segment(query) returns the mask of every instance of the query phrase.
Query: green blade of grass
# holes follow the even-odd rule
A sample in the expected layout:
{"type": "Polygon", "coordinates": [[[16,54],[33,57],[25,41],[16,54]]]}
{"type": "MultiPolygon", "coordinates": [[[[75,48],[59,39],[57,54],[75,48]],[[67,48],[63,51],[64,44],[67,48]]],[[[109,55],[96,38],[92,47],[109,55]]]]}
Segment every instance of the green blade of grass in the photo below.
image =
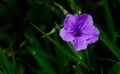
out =
{"type": "Polygon", "coordinates": [[[107,23],[107,27],[110,34],[113,39],[114,33],[115,35],[115,30],[114,23],[111,12],[110,11],[109,6],[107,0],[103,0],[103,4],[104,8],[105,16],[107,23]]]}
{"type": "Polygon", "coordinates": [[[109,61],[115,63],[113,66],[113,67],[108,70],[108,74],[120,74],[120,61],[118,62],[114,60],[106,58],[100,58],[100,60],[109,61]]]}
{"type": "Polygon", "coordinates": [[[108,74],[120,74],[120,64],[116,63],[108,72],[108,74]]]}
{"type": "Polygon", "coordinates": [[[120,62],[118,62],[114,60],[106,58],[100,58],[100,60],[109,61],[114,63],[120,65],[120,62]]]}
{"type": "Polygon", "coordinates": [[[64,68],[63,70],[64,64],[64,62],[66,66],[67,64],[65,62],[66,59],[68,64],[69,63],[65,56],[62,54],[63,53],[58,50],[56,50],[55,54],[56,52],[56,57],[58,61],[59,59],[59,62],[57,62],[58,70],[60,74],[64,74],[65,72],[64,68]],[[61,57],[62,57],[62,58],[61,59],[61,57]]]}
{"type": "Polygon", "coordinates": [[[74,49],[72,44],[71,43],[67,43],[71,50],[75,55],[77,58],[81,60],[81,62],[82,62],[86,63],[85,59],[84,61],[85,58],[82,52],[83,51],[75,51],[75,49],[74,49]]]}
{"type": "Polygon", "coordinates": [[[28,52],[32,53],[31,54],[35,59],[40,67],[48,74],[56,74],[55,70],[53,68],[48,62],[47,60],[46,60],[42,57],[37,55],[37,52],[34,50],[35,49],[29,46],[27,46],[28,52]]]}
{"type": "Polygon", "coordinates": [[[1,73],[0,74],[7,74],[5,70],[0,66],[0,69],[1,73]]]}
{"type": "Polygon", "coordinates": [[[47,59],[54,61],[55,61],[55,58],[53,57],[48,53],[46,53],[42,50],[43,48],[35,36],[32,30],[28,27],[26,33],[27,37],[31,42],[32,40],[32,47],[33,45],[35,49],[36,47],[36,51],[41,55],[39,56],[42,56],[47,59]]]}
{"type": "Polygon", "coordinates": [[[99,28],[100,32],[100,38],[102,42],[103,40],[103,42],[109,49],[120,61],[120,49],[112,43],[106,35],[105,32],[100,29],[99,28]]]}
{"type": "Polygon", "coordinates": [[[101,65],[101,74],[103,74],[103,69],[101,65]]]}
{"type": "Polygon", "coordinates": [[[98,68],[97,66],[99,65],[97,65],[96,56],[94,52],[94,49],[92,47],[88,46],[88,48],[84,51],[86,56],[86,60],[90,71],[91,71],[92,74],[97,74],[98,68]]]}
{"type": "Polygon", "coordinates": [[[74,0],[67,0],[70,5],[71,9],[72,9],[73,13],[78,14],[78,8],[74,0]]]}
{"type": "Polygon", "coordinates": [[[7,0],[9,1],[4,1],[4,2],[6,6],[8,11],[6,11],[10,13],[8,14],[12,14],[13,13],[19,16],[19,10],[17,9],[19,9],[17,4],[17,0],[9,0],[11,1],[7,0]]]}
{"type": "Polygon", "coordinates": [[[0,48],[0,66],[4,69],[7,74],[13,74],[13,72],[10,64],[7,58],[3,52],[1,46],[0,48]]]}
{"type": "Polygon", "coordinates": [[[32,66],[30,66],[32,65],[27,62],[21,59],[19,59],[20,62],[19,67],[20,65],[19,72],[21,74],[23,74],[24,70],[24,68],[22,64],[25,64],[25,66],[29,67],[30,70],[35,74],[40,74],[40,71],[35,68],[32,66]]]}
{"type": "Polygon", "coordinates": [[[60,8],[61,11],[62,9],[63,14],[66,15],[70,13],[61,5],[55,2],[54,4],[58,7],[60,8]]]}
{"type": "Polygon", "coordinates": [[[0,74],[4,74],[4,72],[0,71],[0,74]]]}
{"type": "Polygon", "coordinates": [[[9,47],[11,50],[12,56],[13,68],[13,74],[18,74],[18,70],[16,61],[14,55],[12,45],[12,43],[13,42],[9,41],[9,47]]]}

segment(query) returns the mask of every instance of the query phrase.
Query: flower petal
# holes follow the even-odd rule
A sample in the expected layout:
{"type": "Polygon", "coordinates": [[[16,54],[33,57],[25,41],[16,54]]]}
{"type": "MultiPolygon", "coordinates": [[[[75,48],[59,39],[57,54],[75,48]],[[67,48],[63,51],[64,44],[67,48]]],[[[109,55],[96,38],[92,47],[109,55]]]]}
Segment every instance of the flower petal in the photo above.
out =
{"type": "Polygon", "coordinates": [[[72,42],[71,40],[71,42],[73,45],[76,51],[82,50],[86,49],[88,44],[87,43],[85,39],[86,38],[80,37],[75,38],[72,42]]]}
{"type": "Polygon", "coordinates": [[[69,27],[74,26],[75,22],[77,18],[77,16],[70,14],[68,15],[67,15],[64,21],[64,27],[69,27]]]}
{"type": "Polygon", "coordinates": [[[84,23],[87,27],[87,25],[92,26],[93,24],[93,20],[92,16],[87,14],[82,14],[87,17],[86,18],[86,19],[84,23]]]}
{"type": "Polygon", "coordinates": [[[91,36],[93,35],[89,36],[88,34],[86,41],[87,39],[87,43],[90,44],[95,43],[98,39],[98,35],[95,35],[91,36]]]}
{"type": "Polygon", "coordinates": [[[70,32],[69,32],[64,28],[61,29],[59,34],[64,41],[72,41],[74,38],[70,32]]]}
{"type": "Polygon", "coordinates": [[[98,40],[99,34],[99,33],[98,29],[94,26],[86,26],[82,31],[82,37],[86,38],[86,39],[88,43],[89,44],[94,43],[98,40]]]}
{"type": "Polygon", "coordinates": [[[91,15],[85,14],[83,14],[79,16],[78,17],[76,20],[76,24],[78,24],[78,28],[81,30],[85,27],[89,25],[90,26],[94,25],[93,24],[93,20],[91,15]]]}

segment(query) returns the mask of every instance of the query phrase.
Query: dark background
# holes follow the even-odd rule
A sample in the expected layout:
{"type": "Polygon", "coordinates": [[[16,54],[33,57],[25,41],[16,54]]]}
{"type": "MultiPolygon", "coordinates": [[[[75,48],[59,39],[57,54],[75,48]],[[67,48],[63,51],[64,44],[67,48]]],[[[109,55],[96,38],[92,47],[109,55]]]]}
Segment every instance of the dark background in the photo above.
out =
{"type": "Polygon", "coordinates": [[[0,59],[2,65],[0,65],[0,73],[5,72],[8,74],[100,74],[106,74],[110,74],[114,73],[115,74],[119,74],[120,72],[119,58],[120,36],[119,34],[120,30],[119,26],[120,24],[120,0],[0,0],[0,46],[2,51],[10,65],[10,67],[14,68],[12,71],[8,66],[4,67],[4,63],[6,65],[5,61],[2,55],[0,59]],[[81,11],[82,13],[86,13],[92,15],[93,17],[94,22],[95,26],[97,26],[100,31],[100,39],[94,44],[89,46],[87,50],[83,51],[80,51],[79,55],[82,52],[86,57],[86,53],[91,53],[87,55],[93,57],[89,58],[90,59],[85,61],[90,61],[92,62],[88,64],[88,68],[84,68],[83,65],[79,65],[77,62],[72,59],[69,58],[69,56],[63,55],[70,51],[70,54],[74,56],[73,51],[69,50],[69,46],[59,37],[59,31],[56,27],[56,24],[62,28],[63,22],[66,15],[67,14],[62,11],[67,10],[70,14],[80,14],[77,12],[81,11]],[[48,33],[53,29],[55,29],[55,32],[50,34],[49,36],[54,40],[59,43],[60,43],[63,47],[68,48],[63,52],[57,49],[62,47],[58,46],[56,49],[56,45],[48,38],[42,36],[44,35],[36,29],[33,25],[35,25],[41,30],[47,34],[48,33]],[[92,70],[90,65],[94,65],[95,69],[93,70],[92,70]],[[77,66],[74,69],[73,66],[77,66]],[[63,9],[60,8],[62,5],[63,9]],[[14,63],[14,59],[15,61],[17,63],[14,63]],[[106,36],[108,37],[103,37],[106,36]]]}

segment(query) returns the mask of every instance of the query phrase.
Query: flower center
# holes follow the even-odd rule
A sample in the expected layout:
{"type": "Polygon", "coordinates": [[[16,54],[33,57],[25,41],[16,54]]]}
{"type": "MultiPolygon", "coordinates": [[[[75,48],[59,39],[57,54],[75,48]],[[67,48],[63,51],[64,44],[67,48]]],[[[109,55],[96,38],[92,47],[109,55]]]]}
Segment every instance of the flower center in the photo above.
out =
{"type": "Polygon", "coordinates": [[[76,32],[74,35],[76,37],[78,37],[82,34],[80,32],[76,32]]]}

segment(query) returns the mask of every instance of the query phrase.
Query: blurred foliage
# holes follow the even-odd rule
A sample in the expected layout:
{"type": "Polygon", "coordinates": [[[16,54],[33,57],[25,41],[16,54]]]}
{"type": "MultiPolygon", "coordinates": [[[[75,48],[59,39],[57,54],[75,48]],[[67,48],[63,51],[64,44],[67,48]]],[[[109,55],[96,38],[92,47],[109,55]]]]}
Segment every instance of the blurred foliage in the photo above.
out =
{"type": "Polygon", "coordinates": [[[120,30],[119,26],[120,22],[119,23],[120,11],[120,0],[0,0],[0,74],[120,74],[120,45],[119,47],[120,41],[120,30]],[[70,43],[67,43],[63,41],[62,40],[59,36],[59,31],[61,27],[62,29],[63,21],[64,19],[67,14],[73,14],[77,15],[81,13],[87,13],[92,15],[94,20],[95,25],[99,28],[100,32],[100,37],[99,41],[94,44],[90,45],[89,45],[87,49],[83,51],[76,52],[70,43]]]}

